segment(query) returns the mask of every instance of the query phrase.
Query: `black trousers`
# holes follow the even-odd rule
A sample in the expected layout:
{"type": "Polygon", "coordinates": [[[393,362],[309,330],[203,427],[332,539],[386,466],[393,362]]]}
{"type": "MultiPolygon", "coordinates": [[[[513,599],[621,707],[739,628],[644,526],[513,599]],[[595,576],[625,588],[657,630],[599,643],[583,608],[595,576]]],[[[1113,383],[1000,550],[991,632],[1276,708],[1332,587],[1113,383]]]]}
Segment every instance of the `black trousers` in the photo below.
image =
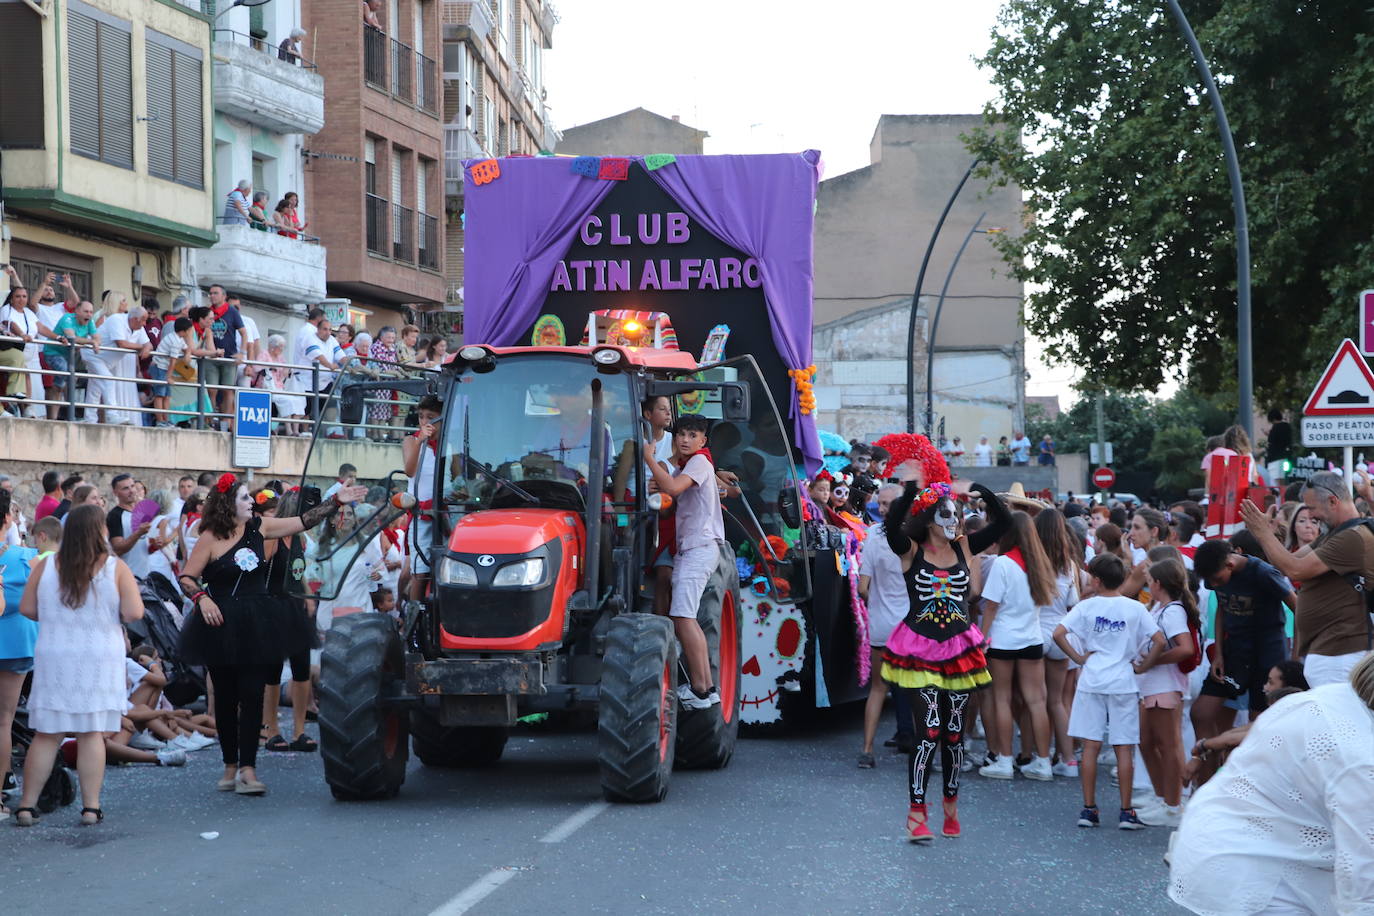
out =
{"type": "Polygon", "coordinates": [[[910,704],[915,735],[914,749],[909,756],[910,804],[923,804],[936,750],[940,750],[943,776],[943,794],[945,798],[957,798],[964,751],[963,741],[964,713],[970,696],[970,692],[954,692],[933,687],[903,689],[910,704]]]}
{"type": "Polygon", "coordinates": [[[260,665],[213,666],[208,669],[213,682],[215,698],[214,709],[217,731],[225,766],[255,767],[261,729],[264,687],[279,678],[280,664],[260,665]]]}

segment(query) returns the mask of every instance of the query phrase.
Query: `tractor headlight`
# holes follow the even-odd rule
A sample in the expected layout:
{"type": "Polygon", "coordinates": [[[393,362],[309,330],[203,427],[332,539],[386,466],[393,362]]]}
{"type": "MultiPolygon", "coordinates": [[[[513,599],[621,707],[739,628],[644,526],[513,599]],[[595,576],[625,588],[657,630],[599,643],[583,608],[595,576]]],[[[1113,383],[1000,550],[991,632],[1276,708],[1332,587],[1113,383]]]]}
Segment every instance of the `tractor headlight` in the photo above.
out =
{"type": "Polygon", "coordinates": [[[544,578],[545,570],[545,562],[543,558],[536,557],[509,564],[501,568],[496,574],[492,583],[493,587],[531,587],[541,584],[544,578]]]}
{"type": "Polygon", "coordinates": [[[469,564],[450,557],[445,557],[440,559],[436,569],[436,576],[438,584],[448,586],[476,586],[478,582],[475,568],[469,564]]]}

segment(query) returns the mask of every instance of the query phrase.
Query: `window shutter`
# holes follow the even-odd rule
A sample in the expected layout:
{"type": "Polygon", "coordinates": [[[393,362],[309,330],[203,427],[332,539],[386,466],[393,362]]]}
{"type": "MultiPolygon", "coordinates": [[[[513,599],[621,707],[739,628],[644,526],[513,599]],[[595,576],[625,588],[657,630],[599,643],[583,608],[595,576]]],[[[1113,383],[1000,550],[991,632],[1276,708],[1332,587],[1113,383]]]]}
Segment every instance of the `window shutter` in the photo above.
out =
{"type": "Polygon", "coordinates": [[[131,58],[131,36],[128,32],[98,21],[98,60],[99,80],[101,160],[127,168],[133,168],[133,126],[131,58]]]}
{"type": "MultiPolygon", "coordinates": [[[[9,78],[0,80],[0,148],[42,148],[44,144],[44,105],[42,80],[34,79],[9,78]]],[[[42,74],[42,36],[40,20],[20,4],[0,3],[0,61],[4,61],[8,72],[16,74],[42,74]]]]}
{"type": "Polygon", "coordinates": [[[202,83],[202,61],[180,53],[173,53],[175,71],[173,84],[176,115],[174,145],[176,154],[175,180],[195,188],[204,188],[203,142],[204,137],[202,83]]]}
{"type": "Polygon", "coordinates": [[[93,18],[69,9],[67,13],[68,63],[68,107],[70,115],[70,144],[72,152],[94,158],[100,158],[100,117],[98,59],[98,22],[93,18]]]}
{"type": "Polygon", "coordinates": [[[173,51],[161,45],[150,41],[145,44],[147,64],[147,123],[148,170],[150,175],[170,180],[175,178],[174,131],[181,117],[173,100],[173,51]]]}

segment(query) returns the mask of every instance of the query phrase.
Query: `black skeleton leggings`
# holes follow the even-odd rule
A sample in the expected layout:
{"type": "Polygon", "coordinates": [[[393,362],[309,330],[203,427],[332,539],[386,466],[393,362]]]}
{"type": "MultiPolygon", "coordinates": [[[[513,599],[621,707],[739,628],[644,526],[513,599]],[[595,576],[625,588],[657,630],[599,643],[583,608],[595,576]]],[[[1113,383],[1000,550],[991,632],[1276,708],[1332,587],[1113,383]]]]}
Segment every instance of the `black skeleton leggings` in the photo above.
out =
{"type": "Polygon", "coordinates": [[[965,710],[970,696],[969,692],[953,692],[934,687],[916,688],[903,688],[912,710],[916,740],[909,758],[910,804],[923,804],[936,748],[940,749],[944,781],[943,792],[945,798],[955,798],[958,793],[960,771],[964,756],[963,734],[965,710]]]}

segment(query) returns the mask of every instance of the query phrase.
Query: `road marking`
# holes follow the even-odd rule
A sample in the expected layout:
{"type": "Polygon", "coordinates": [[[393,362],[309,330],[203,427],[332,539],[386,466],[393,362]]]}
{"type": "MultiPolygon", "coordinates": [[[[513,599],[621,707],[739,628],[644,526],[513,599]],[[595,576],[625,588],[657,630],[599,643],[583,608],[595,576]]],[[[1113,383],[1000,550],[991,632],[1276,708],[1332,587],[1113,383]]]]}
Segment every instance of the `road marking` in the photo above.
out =
{"type": "Polygon", "coordinates": [[[540,842],[549,844],[562,842],[609,807],[609,802],[600,801],[589,804],[563,821],[541,838],[540,842]]]}
{"type": "Polygon", "coordinates": [[[480,878],[446,903],[432,912],[429,916],[459,916],[467,912],[500,887],[517,875],[518,869],[506,867],[492,870],[480,878]]]}

